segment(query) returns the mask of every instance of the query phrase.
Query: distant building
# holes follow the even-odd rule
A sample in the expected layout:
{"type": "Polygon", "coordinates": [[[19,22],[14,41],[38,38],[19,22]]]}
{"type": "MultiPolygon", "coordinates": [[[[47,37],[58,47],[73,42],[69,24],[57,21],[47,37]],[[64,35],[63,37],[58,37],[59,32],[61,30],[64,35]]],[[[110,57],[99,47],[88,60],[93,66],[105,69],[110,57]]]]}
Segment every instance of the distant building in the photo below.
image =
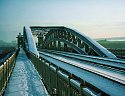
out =
{"type": "Polygon", "coordinates": [[[23,46],[23,34],[22,36],[20,32],[19,35],[16,37],[18,42],[18,48],[23,46]]]}

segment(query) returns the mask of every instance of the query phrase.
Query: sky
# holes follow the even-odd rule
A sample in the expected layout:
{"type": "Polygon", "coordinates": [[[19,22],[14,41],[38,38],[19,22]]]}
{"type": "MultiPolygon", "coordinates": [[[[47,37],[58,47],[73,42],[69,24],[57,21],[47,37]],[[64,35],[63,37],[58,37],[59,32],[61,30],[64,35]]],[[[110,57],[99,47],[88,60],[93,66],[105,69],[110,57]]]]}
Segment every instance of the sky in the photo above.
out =
{"type": "Polygon", "coordinates": [[[17,36],[19,32],[23,33],[23,26],[36,26],[56,26],[54,25],[60,26],[64,26],[75,29],[81,32],[94,39],[96,38],[100,38],[121,37],[125,37],[125,0],[0,0],[0,40],[4,40],[10,42],[8,41],[16,40],[16,36],[17,36]]]}

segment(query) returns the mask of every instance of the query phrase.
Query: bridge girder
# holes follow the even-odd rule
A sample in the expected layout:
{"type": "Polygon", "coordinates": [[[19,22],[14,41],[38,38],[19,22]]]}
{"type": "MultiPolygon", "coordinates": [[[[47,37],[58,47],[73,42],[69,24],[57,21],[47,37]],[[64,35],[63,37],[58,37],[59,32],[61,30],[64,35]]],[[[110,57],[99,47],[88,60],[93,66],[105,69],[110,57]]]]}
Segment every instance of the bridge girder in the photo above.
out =
{"type": "Polygon", "coordinates": [[[115,58],[117,57],[105,48],[99,44],[95,41],[90,38],[84,34],[75,30],[73,30],[69,28],[61,26],[53,26],[47,27],[35,26],[31,26],[30,28],[31,30],[29,31],[32,31],[33,35],[37,35],[39,40],[39,38],[41,38],[41,42],[38,42],[39,46],[40,44],[42,48],[52,49],[59,50],[62,45],[63,49],[63,50],[60,51],[67,51],[64,49],[68,48],[72,48],[70,49],[75,50],[75,52],[82,54],[98,56],[102,57],[115,58]]]}
{"type": "Polygon", "coordinates": [[[26,26],[25,25],[23,30],[24,40],[24,49],[27,51],[29,51],[37,55],[38,57],[39,55],[39,54],[37,50],[35,42],[33,38],[33,35],[32,35],[30,27],[26,26]]]}

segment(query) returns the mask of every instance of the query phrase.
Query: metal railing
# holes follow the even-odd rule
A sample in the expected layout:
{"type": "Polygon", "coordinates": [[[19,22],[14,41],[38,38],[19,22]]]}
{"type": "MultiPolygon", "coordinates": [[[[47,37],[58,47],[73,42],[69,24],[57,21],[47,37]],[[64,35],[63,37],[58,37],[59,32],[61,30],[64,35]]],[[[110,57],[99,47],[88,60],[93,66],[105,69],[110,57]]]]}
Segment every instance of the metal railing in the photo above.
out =
{"type": "Polygon", "coordinates": [[[118,49],[114,48],[108,48],[109,52],[110,51],[118,57],[121,58],[125,59],[125,49],[123,48],[116,48],[118,49]]]}
{"type": "Polygon", "coordinates": [[[61,68],[55,64],[50,62],[49,61],[30,52],[28,54],[29,59],[30,58],[42,79],[42,80],[44,83],[49,93],[53,96],[109,96],[104,92],[103,92],[99,89],[89,83],[78,77],[72,73],[71,73],[66,70],[61,68]]]}
{"type": "Polygon", "coordinates": [[[0,67],[0,96],[4,93],[6,86],[8,82],[9,78],[10,77],[15,64],[15,60],[19,51],[20,50],[16,50],[14,53],[3,62],[2,63],[0,67]]]}

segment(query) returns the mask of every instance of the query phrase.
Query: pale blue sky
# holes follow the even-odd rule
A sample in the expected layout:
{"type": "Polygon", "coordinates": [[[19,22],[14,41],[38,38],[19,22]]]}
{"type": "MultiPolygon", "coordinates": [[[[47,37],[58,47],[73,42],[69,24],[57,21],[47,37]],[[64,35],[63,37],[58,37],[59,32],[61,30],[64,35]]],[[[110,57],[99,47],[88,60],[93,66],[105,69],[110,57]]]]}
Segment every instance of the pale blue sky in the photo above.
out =
{"type": "Polygon", "coordinates": [[[6,41],[15,40],[16,35],[20,32],[22,32],[23,26],[26,25],[32,26],[33,25],[39,25],[43,26],[48,25],[62,25],[67,26],[71,28],[74,28],[93,38],[118,37],[125,37],[125,0],[0,0],[0,40],[1,40],[5,39],[6,41]]]}

